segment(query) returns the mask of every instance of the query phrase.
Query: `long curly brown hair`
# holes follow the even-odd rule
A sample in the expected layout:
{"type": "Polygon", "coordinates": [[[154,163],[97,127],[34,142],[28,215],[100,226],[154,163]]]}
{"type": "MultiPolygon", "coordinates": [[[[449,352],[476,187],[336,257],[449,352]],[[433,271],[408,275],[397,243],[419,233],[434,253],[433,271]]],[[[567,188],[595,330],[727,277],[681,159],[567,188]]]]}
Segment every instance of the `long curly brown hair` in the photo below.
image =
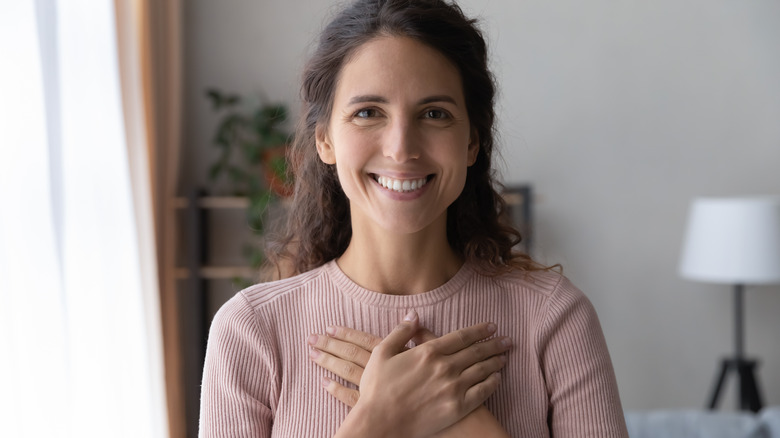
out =
{"type": "Polygon", "coordinates": [[[268,261],[273,269],[272,278],[283,278],[313,269],[343,254],[349,244],[352,233],[349,202],[340,185],[334,166],[323,163],[317,154],[315,142],[315,130],[318,125],[327,126],[331,115],[335,89],[341,69],[359,46],[379,36],[403,36],[417,40],[439,51],[456,66],[461,76],[469,120],[480,141],[476,162],[468,168],[464,190],[447,211],[447,238],[452,249],[466,260],[475,262],[486,273],[500,273],[514,268],[527,271],[545,269],[526,254],[512,250],[521,239],[519,232],[500,219],[506,205],[497,191],[492,163],[494,148],[494,101],[496,92],[493,75],[489,70],[486,43],[474,20],[466,17],[459,6],[440,0],[358,0],[340,12],[323,30],[317,47],[304,70],[302,80],[302,112],[288,157],[295,184],[293,201],[283,233],[271,238],[267,251],[268,261]]]}

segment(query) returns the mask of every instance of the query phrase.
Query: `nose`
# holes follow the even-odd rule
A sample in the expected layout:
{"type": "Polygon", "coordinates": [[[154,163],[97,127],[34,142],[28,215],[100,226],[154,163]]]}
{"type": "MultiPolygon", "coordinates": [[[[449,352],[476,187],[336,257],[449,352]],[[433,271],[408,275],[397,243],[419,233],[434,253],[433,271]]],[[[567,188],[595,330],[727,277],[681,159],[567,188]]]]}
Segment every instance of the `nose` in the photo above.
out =
{"type": "Polygon", "coordinates": [[[406,120],[402,120],[396,119],[390,126],[384,140],[383,151],[384,156],[389,158],[396,162],[401,163],[420,158],[420,143],[417,133],[413,124],[406,120]]]}

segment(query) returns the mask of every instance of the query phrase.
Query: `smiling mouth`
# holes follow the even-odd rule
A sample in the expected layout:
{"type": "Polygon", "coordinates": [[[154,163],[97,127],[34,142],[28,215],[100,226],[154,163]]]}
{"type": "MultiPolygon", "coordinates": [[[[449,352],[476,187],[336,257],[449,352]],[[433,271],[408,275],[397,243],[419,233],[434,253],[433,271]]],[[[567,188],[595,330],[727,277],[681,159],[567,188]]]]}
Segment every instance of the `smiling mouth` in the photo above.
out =
{"type": "Polygon", "coordinates": [[[427,177],[415,179],[394,179],[389,177],[372,174],[374,180],[386,189],[401,193],[413,192],[420,189],[428,183],[433,176],[431,174],[427,177]]]}

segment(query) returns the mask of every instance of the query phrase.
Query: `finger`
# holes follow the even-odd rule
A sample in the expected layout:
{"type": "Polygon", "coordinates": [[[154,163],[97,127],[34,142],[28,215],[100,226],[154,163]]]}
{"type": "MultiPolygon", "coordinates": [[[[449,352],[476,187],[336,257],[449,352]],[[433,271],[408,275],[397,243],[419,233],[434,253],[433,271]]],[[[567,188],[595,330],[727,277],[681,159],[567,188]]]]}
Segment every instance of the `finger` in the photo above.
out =
{"type": "Polygon", "coordinates": [[[482,342],[478,342],[449,356],[455,368],[465,369],[470,366],[485,360],[493,356],[502,354],[508,351],[511,347],[512,343],[510,338],[506,337],[498,337],[482,342]]]}
{"type": "Polygon", "coordinates": [[[435,348],[442,354],[453,354],[468,347],[476,342],[487,338],[494,334],[496,330],[496,325],[492,323],[482,323],[452,332],[430,342],[435,344],[435,348]]]}
{"type": "Polygon", "coordinates": [[[325,369],[330,371],[349,382],[358,385],[363,374],[364,368],[359,366],[352,362],[344,360],[325,352],[310,347],[310,357],[316,364],[325,369]]]}
{"type": "Polygon", "coordinates": [[[321,384],[330,394],[343,403],[351,407],[356,405],[359,398],[359,391],[345,387],[339,383],[326,377],[323,377],[321,384]]]}
{"type": "Polygon", "coordinates": [[[404,350],[405,346],[412,338],[418,329],[418,314],[413,310],[407,314],[402,322],[396,326],[390,334],[374,349],[373,354],[377,354],[382,357],[389,357],[395,355],[404,350]]]}
{"type": "Polygon", "coordinates": [[[413,341],[416,345],[420,345],[426,342],[433,340],[438,338],[433,333],[424,327],[420,327],[414,337],[413,341]]]}
{"type": "Polygon", "coordinates": [[[497,372],[492,374],[484,380],[474,385],[465,392],[463,406],[466,410],[466,412],[470,412],[483,403],[495,392],[499,385],[501,380],[501,375],[497,372]]]}
{"type": "Polygon", "coordinates": [[[331,337],[337,339],[353,344],[371,353],[375,347],[382,341],[382,338],[357,330],[346,327],[336,326],[331,326],[326,329],[327,334],[331,337]]]}
{"type": "Polygon", "coordinates": [[[489,377],[494,373],[499,372],[505,365],[507,360],[505,355],[497,355],[475,364],[469,367],[462,372],[460,376],[461,381],[467,389],[483,381],[489,377]]]}
{"type": "Polygon", "coordinates": [[[308,340],[308,344],[319,350],[326,352],[343,359],[354,363],[364,368],[370,357],[370,352],[352,343],[342,341],[338,339],[327,336],[317,335],[311,335],[308,340]]]}

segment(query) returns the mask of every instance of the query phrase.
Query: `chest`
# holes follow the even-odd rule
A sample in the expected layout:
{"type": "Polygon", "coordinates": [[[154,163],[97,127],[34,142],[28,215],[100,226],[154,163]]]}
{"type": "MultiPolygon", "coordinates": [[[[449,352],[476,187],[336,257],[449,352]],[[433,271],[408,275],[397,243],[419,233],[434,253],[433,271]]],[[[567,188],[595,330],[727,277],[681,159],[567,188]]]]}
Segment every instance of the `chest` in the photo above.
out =
{"type": "MultiPolygon", "coordinates": [[[[318,367],[309,358],[307,339],[312,334],[324,334],[328,325],[341,325],[384,337],[402,320],[408,309],[361,306],[348,300],[334,300],[329,310],[305,306],[296,315],[296,322],[284,324],[287,329],[277,333],[276,380],[279,395],[275,402],[273,436],[283,437],[302,436],[333,436],[349,412],[348,408],[327,393],[320,383],[323,376],[340,381],[334,374],[318,367]]],[[[547,394],[535,349],[533,324],[528,318],[524,318],[522,309],[516,307],[522,304],[507,299],[505,302],[485,306],[474,303],[448,302],[417,309],[421,324],[439,336],[484,321],[496,322],[499,335],[512,337],[514,345],[509,353],[506,367],[502,373],[502,386],[485,404],[513,436],[536,437],[547,437],[547,394]]]]}

